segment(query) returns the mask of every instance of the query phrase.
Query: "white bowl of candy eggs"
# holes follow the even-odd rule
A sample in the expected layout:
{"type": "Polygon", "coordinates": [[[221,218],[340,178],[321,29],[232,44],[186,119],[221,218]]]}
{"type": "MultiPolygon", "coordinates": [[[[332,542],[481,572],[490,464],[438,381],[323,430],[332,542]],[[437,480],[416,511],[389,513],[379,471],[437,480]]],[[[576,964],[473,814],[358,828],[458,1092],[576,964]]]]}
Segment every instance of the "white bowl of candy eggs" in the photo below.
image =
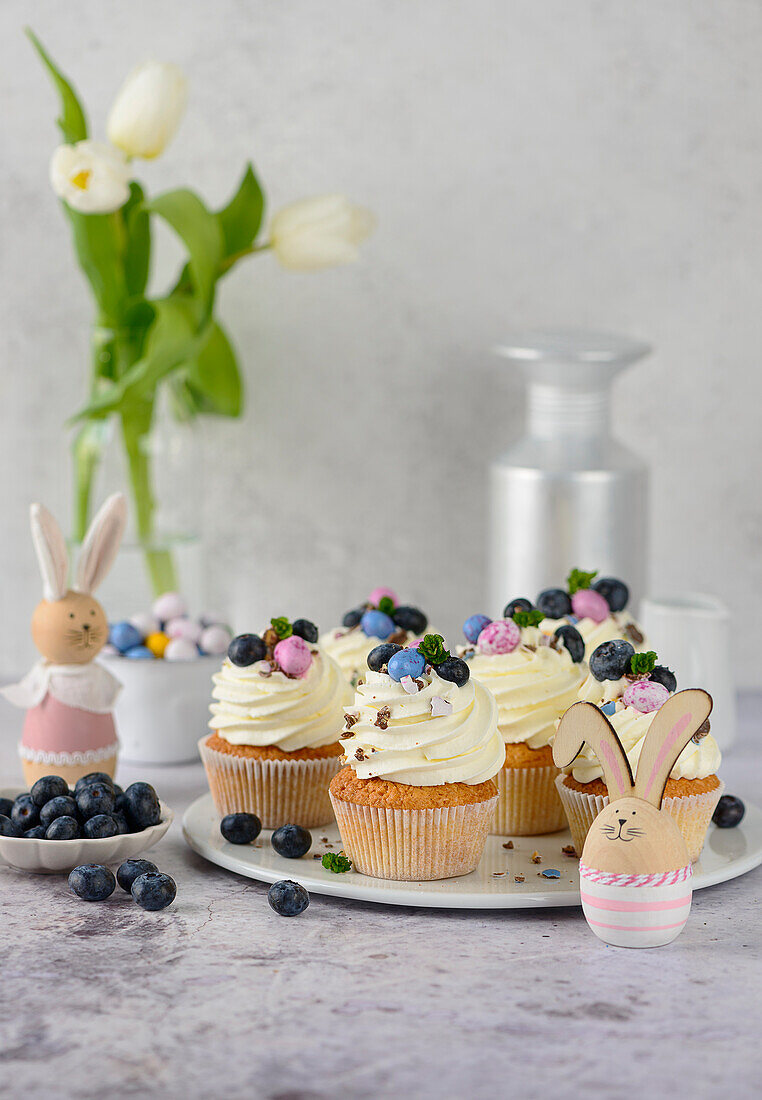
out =
{"type": "Polygon", "coordinates": [[[212,675],[218,668],[231,640],[231,630],[215,615],[206,615],[197,620],[189,616],[186,603],[178,593],[166,593],[155,601],[150,613],[140,613],[110,626],[109,643],[102,652],[109,668],[123,685],[114,710],[122,760],[143,764],[177,764],[198,760],[197,744],[208,723],[212,675]]]}

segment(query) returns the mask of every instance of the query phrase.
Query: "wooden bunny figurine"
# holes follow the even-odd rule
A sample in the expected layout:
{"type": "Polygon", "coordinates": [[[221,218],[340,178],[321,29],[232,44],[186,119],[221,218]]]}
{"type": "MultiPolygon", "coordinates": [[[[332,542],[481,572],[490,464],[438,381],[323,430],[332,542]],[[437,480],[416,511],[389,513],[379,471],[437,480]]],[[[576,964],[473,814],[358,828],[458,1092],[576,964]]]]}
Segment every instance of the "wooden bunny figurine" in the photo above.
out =
{"type": "Polygon", "coordinates": [[[712,699],[704,690],[692,689],[673,694],[656,713],[644,740],[634,780],[625,750],[605,715],[593,703],[577,702],[567,711],[560,722],[553,745],[553,760],[559,768],[569,766],[587,742],[602,766],[610,803],[596,816],[585,842],[580,861],[580,884],[583,912],[593,933],[609,945],[628,947],[655,947],[671,943],[683,929],[690,912],[692,867],[684,839],[672,817],[660,809],[667,780],[679,755],[712,711],[712,699]]]}
{"type": "Polygon", "coordinates": [[[19,750],[28,787],[43,775],[56,773],[72,784],[81,776],[96,770],[113,775],[116,766],[118,743],[112,712],[121,684],[100,664],[93,661],[108,639],[108,623],[103,609],[92,594],[110,570],[126,525],[125,496],[115,493],[105,502],[89,528],[79,555],[74,589],[67,588],[68,558],[64,538],[53,516],[41,504],[32,504],[30,517],[33,542],[42,576],[44,597],[34,611],[31,627],[33,640],[42,658],[21,682],[1,690],[1,694],[13,704],[27,710],[19,750]]]}

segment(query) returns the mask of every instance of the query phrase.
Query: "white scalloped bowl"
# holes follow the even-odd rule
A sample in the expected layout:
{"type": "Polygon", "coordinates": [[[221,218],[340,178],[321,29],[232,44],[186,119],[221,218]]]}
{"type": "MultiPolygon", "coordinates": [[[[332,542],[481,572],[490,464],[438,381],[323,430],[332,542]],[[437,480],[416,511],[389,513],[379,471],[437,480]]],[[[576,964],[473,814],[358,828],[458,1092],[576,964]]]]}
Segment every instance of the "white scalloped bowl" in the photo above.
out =
{"type": "MultiPolygon", "coordinates": [[[[85,863],[111,864],[135,857],[153,847],[167,832],[174,818],[173,811],[160,801],[161,819],[159,823],[138,833],[122,834],[109,838],[93,839],[83,838],[61,841],[0,836],[0,863],[18,870],[37,873],[67,873],[75,867],[85,863]]],[[[0,795],[11,798],[23,792],[19,789],[0,791],[0,795]]]]}

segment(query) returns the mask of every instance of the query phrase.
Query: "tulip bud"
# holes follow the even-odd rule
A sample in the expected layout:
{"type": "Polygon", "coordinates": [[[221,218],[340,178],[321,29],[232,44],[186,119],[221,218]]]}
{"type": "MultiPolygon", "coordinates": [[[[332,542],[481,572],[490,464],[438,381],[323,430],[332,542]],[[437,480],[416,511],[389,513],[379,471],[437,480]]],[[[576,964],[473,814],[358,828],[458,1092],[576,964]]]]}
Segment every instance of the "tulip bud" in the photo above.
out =
{"type": "Polygon", "coordinates": [[[368,210],[354,205],[343,195],[326,195],[298,201],[283,208],[274,215],[270,228],[270,242],[275,255],[283,266],[290,269],[306,271],[350,263],[358,258],[358,247],[371,233],[375,225],[374,215],[368,210]]]}
{"type": "Polygon", "coordinates": [[[61,145],[54,152],[50,165],[50,180],[55,193],[73,209],[86,214],[97,214],[110,213],[121,207],[129,198],[129,172],[126,159],[121,151],[103,143],[85,140],[72,145],[61,145]]]}
{"type": "Polygon", "coordinates": [[[149,62],[140,66],[129,76],[119,92],[109,115],[107,129],[109,140],[129,156],[150,159],[160,155],[172,139],[179,125],[186,106],[187,88],[185,77],[178,67],[169,63],[149,62]]]}

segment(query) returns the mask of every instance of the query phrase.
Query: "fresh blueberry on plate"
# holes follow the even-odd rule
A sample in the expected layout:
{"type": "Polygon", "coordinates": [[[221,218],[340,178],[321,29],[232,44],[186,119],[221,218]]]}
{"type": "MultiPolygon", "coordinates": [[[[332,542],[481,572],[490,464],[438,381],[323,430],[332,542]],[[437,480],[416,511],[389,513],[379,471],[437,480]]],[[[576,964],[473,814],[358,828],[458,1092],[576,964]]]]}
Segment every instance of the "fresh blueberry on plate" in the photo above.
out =
{"type": "Polygon", "coordinates": [[[95,864],[86,864],[74,868],[70,873],[68,879],[68,885],[72,892],[84,901],[103,901],[113,893],[116,885],[116,881],[113,873],[108,867],[95,864]]]}
{"type": "Polygon", "coordinates": [[[76,820],[78,813],[77,805],[74,799],[68,795],[64,795],[55,797],[46,803],[39,811],[39,818],[40,824],[47,828],[56,819],[62,817],[70,817],[76,820]]]}
{"type": "Polygon", "coordinates": [[[145,782],[135,782],[124,791],[125,809],[126,817],[136,832],[159,823],[161,816],[159,799],[153,787],[145,782]]]}
{"type": "Polygon", "coordinates": [[[309,831],[295,824],[286,824],[275,830],[272,835],[271,840],[272,846],[277,853],[285,858],[296,859],[306,854],[312,844],[312,838],[309,831]]]}
{"type": "Polygon", "coordinates": [[[115,795],[111,785],[98,782],[83,787],[76,795],[76,803],[82,818],[86,820],[94,816],[111,815],[115,807],[115,795]]]}
{"type": "Polygon", "coordinates": [[[40,808],[47,802],[56,797],[70,794],[67,782],[61,776],[55,775],[43,776],[35,782],[31,788],[30,794],[33,801],[40,808]]]}
{"type": "Polygon", "coordinates": [[[175,881],[168,875],[156,870],[145,872],[137,877],[132,883],[131,892],[132,897],[141,908],[150,911],[158,911],[164,909],[173,902],[176,896],[177,890],[175,881]]]}
{"type": "Polygon", "coordinates": [[[403,647],[395,643],[384,643],[371,650],[367,658],[367,664],[370,670],[380,672],[389,661],[394,654],[401,651],[403,647]]]}
{"type": "Polygon", "coordinates": [[[308,620],[302,618],[295,620],[292,624],[292,629],[293,635],[300,637],[305,641],[309,643],[317,643],[319,635],[318,629],[316,625],[308,620]]]}
{"type": "Polygon", "coordinates": [[[544,614],[546,618],[556,620],[564,617],[572,612],[572,605],[571,600],[567,592],[559,588],[548,588],[539,594],[536,601],[536,607],[544,614]]]}
{"type": "Polygon", "coordinates": [[[296,916],[302,913],[309,906],[309,895],[306,889],[300,884],[291,880],[283,880],[272,884],[268,891],[268,901],[272,909],[279,915],[289,917],[296,916]]]}
{"type": "Polygon", "coordinates": [[[41,825],[37,825],[24,832],[24,837],[28,839],[46,839],[46,829],[41,825]]]}
{"type": "Polygon", "coordinates": [[[32,799],[31,795],[26,793],[20,795],[15,799],[11,813],[11,819],[18,829],[22,833],[40,823],[40,809],[32,799]]]}
{"type": "Polygon", "coordinates": [[[4,797],[0,797],[0,815],[10,818],[11,813],[13,808],[14,800],[4,797]]]}
{"type": "Polygon", "coordinates": [[[632,645],[627,641],[616,639],[602,643],[591,654],[589,665],[591,674],[600,682],[607,680],[619,680],[630,670],[632,657],[635,651],[632,645]]]}
{"type": "Polygon", "coordinates": [[[745,813],[745,806],[742,800],[736,796],[728,795],[723,795],[719,800],[711,821],[719,828],[731,828],[737,826],[743,818],[745,813]]]}
{"type": "Polygon", "coordinates": [[[74,788],[74,795],[77,796],[82,789],[94,783],[114,786],[112,779],[107,773],[97,772],[93,772],[79,778],[76,782],[74,788]]]}
{"type": "Polygon", "coordinates": [[[128,859],[123,862],[118,869],[117,874],[117,881],[119,885],[125,892],[130,893],[134,881],[141,875],[150,871],[158,871],[156,865],[150,861],[143,859],[128,859]]]}
{"type": "Polygon", "coordinates": [[[14,837],[18,837],[21,835],[20,831],[13,823],[10,817],[6,815],[0,815],[0,836],[14,837]]]}
{"type": "Polygon", "coordinates": [[[97,814],[85,821],[83,828],[83,836],[89,839],[100,839],[112,837],[118,835],[119,831],[117,824],[112,815],[102,814],[97,814]]]}
{"type": "Polygon", "coordinates": [[[79,824],[75,818],[71,816],[62,816],[54,819],[48,827],[45,836],[46,840],[64,840],[77,839],[81,836],[79,824]]]}
{"type": "Polygon", "coordinates": [[[240,845],[250,844],[261,832],[261,821],[257,816],[251,813],[241,812],[227,815],[220,821],[220,832],[224,839],[233,844],[240,845]]]}
{"type": "Polygon", "coordinates": [[[122,811],[115,809],[112,815],[111,815],[117,827],[117,831],[118,835],[130,834],[133,831],[125,815],[122,811]]]}

